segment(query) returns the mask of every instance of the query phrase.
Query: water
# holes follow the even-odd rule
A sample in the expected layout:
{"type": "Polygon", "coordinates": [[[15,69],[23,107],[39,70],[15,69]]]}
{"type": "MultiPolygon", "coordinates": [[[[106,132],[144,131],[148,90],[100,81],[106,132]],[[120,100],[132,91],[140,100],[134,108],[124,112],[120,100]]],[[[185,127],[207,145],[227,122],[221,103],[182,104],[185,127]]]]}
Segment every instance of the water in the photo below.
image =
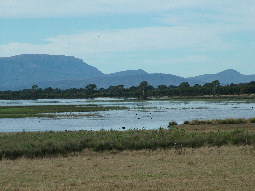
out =
{"type": "MultiPolygon", "coordinates": [[[[101,106],[124,106],[129,109],[123,110],[105,111],[95,112],[85,112],[82,114],[95,114],[94,116],[86,117],[78,117],[45,118],[31,118],[9,119],[0,119],[0,132],[10,132],[33,131],[50,131],[79,130],[94,130],[107,129],[122,130],[123,126],[126,130],[131,129],[156,129],[160,127],[166,128],[169,121],[175,121],[180,124],[187,120],[190,121],[196,119],[200,120],[234,118],[250,118],[255,117],[255,103],[251,103],[239,101],[219,101],[215,102],[207,101],[145,101],[141,102],[133,101],[127,101],[119,99],[98,98],[93,100],[85,99],[61,99],[27,100],[0,100],[0,106],[15,106],[42,105],[82,105],[95,104],[101,106]]],[[[79,115],[80,113],[71,113],[79,115]]]]}

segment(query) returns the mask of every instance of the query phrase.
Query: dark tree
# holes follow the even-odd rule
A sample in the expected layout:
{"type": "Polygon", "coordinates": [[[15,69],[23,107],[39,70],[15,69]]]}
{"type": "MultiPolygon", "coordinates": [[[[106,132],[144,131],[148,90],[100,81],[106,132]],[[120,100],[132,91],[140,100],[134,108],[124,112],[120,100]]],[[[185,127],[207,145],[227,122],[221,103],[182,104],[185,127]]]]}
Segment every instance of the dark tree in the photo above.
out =
{"type": "Polygon", "coordinates": [[[140,98],[145,99],[147,99],[147,94],[148,86],[148,82],[146,81],[144,81],[140,83],[139,87],[138,87],[140,91],[139,90],[140,98]]]}
{"type": "Polygon", "coordinates": [[[85,87],[86,94],[87,92],[88,97],[92,98],[94,93],[95,93],[95,91],[97,87],[95,84],[90,84],[85,87]]]}

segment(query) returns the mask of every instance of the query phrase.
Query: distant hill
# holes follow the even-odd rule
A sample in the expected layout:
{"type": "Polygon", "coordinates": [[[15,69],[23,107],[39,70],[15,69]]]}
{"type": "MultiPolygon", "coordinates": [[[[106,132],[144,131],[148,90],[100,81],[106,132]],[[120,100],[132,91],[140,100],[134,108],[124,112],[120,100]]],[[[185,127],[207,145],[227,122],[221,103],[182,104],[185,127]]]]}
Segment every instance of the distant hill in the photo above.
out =
{"type": "Polygon", "coordinates": [[[99,77],[104,74],[97,69],[87,64],[80,59],[71,56],[55,55],[31,54],[25,54],[16,56],[0,58],[0,89],[10,89],[23,88],[29,88],[31,84],[43,81],[74,80],[90,78],[95,77],[99,77]],[[29,87],[25,85],[29,83],[29,87]]]}
{"type": "Polygon", "coordinates": [[[229,84],[233,83],[235,84],[244,83],[248,83],[252,81],[255,81],[255,75],[244,75],[235,70],[231,69],[227,69],[229,70],[225,70],[216,74],[206,74],[194,77],[188,78],[190,80],[201,81],[199,82],[205,83],[209,83],[215,80],[219,80],[221,84],[229,84]]]}
{"type": "Polygon", "coordinates": [[[138,86],[142,81],[146,81],[151,85],[155,87],[159,85],[178,85],[183,82],[187,82],[192,85],[209,83],[215,80],[219,80],[223,85],[233,83],[244,83],[252,81],[255,81],[255,75],[243,75],[236,71],[231,69],[215,74],[206,74],[194,77],[186,78],[174,75],[157,73],[150,74],[141,69],[137,70],[129,70],[108,74],[104,74],[96,68],[87,64],[80,59],[71,56],[36,54],[25,54],[16,56],[0,58],[0,90],[14,90],[29,89],[35,84],[42,88],[48,87],[65,89],[70,88],[83,88],[87,85],[92,83],[97,85],[98,88],[107,88],[111,85],[124,85],[125,87],[138,86]]]}
{"type": "MultiPolygon", "coordinates": [[[[96,84],[98,88],[107,88],[112,85],[112,86],[121,85],[125,85],[125,87],[138,86],[142,81],[146,81],[151,85],[155,87],[159,85],[178,85],[183,82],[184,82],[188,81],[185,78],[169,74],[150,74],[146,73],[148,74],[126,75],[121,76],[119,75],[106,75],[102,77],[88,79],[80,80],[73,80],[57,81],[45,82],[39,83],[39,87],[48,87],[48,86],[61,88],[62,89],[71,88],[69,87],[77,88],[84,87],[89,84],[96,84]]],[[[195,84],[193,80],[188,80],[190,84],[195,84]]]]}
{"type": "Polygon", "coordinates": [[[129,70],[113,73],[106,75],[108,76],[112,76],[110,77],[117,76],[126,76],[139,75],[148,74],[148,73],[141,69],[137,69],[139,70],[129,70]]]}

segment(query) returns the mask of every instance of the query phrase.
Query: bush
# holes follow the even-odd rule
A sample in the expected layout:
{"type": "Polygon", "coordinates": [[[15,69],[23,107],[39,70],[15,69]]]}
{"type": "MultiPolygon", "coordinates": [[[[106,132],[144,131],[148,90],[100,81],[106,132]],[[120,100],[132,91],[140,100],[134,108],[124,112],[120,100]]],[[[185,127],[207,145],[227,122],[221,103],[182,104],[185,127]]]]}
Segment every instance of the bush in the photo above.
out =
{"type": "Polygon", "coordinates": [[[234,119],[231,118],[227,119],[223,119],[207,120],[199,120],[185,121],[184,124],[196,125],[207,124],[239,124],[251,122],[249,123],[255,123],[255,118],[252,118],[248,120],[246,119],[238,118],[240,119],[234,119]]]}
{"type": "Polygon", "coordinates": [[[177,122],[173,121],[169,122],[168,128],[169,127],[173,126],[178,125],[177,122]]]}
{"type": "Polygon", "coordinates": [[[184,121],[184,124],[189,124],[191,122],[187,121],[184,121]]]}
{"type": "Polygon", "coordinates": [[[231,118],[227,119],[221,120],[217,120],[218,122],[218,124],[236,124],[247,123],[247,120],[243,119],[239,118],[241,119],[234,119],[231,118]]]}
{"type": "Polygon", "coordinates": [[[250,123],[255,123],[255,118],[252,118],[250,119],[249,120],[250,123]]]}

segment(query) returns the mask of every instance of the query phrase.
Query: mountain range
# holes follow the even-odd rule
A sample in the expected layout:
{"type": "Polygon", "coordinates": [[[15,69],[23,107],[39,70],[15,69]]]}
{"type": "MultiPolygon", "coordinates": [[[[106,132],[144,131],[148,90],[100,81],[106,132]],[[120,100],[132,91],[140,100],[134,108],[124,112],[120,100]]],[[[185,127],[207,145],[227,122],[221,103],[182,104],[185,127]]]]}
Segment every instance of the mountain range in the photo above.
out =
{"type": "Polygon", "coordinates": [[[9,57],[4,57],[0,58],[0,90],[14,90],[29,89],[35,84],[42,88],[50,87],[63,89],[72,88],[83,88],[87,85],[92,83],[97,85],[98,88],[107,88],[111,85],[123,85],[126,87],[135,86],[139,85],[141,81],[146,81],[151,85],[155,87],[159,85],[178,85],[183,82],[187,82],[192,85],[209,83],[215,80],[219,80],[224,85],[232,83],[238,84],[239,83],[247,83],[251,81],[255,81],[255,75],[244,75],[232,69],[229,69],[216,74],[206,74],[194,77],[186,78],[170,74],[154,73],[148,73],[142,69],[136,70],[129,70],[108,74],[104,74],[96,68],[87,64],[82,60],[72,56],[56,55],[34,54],[25,54],[9,57]]]}

